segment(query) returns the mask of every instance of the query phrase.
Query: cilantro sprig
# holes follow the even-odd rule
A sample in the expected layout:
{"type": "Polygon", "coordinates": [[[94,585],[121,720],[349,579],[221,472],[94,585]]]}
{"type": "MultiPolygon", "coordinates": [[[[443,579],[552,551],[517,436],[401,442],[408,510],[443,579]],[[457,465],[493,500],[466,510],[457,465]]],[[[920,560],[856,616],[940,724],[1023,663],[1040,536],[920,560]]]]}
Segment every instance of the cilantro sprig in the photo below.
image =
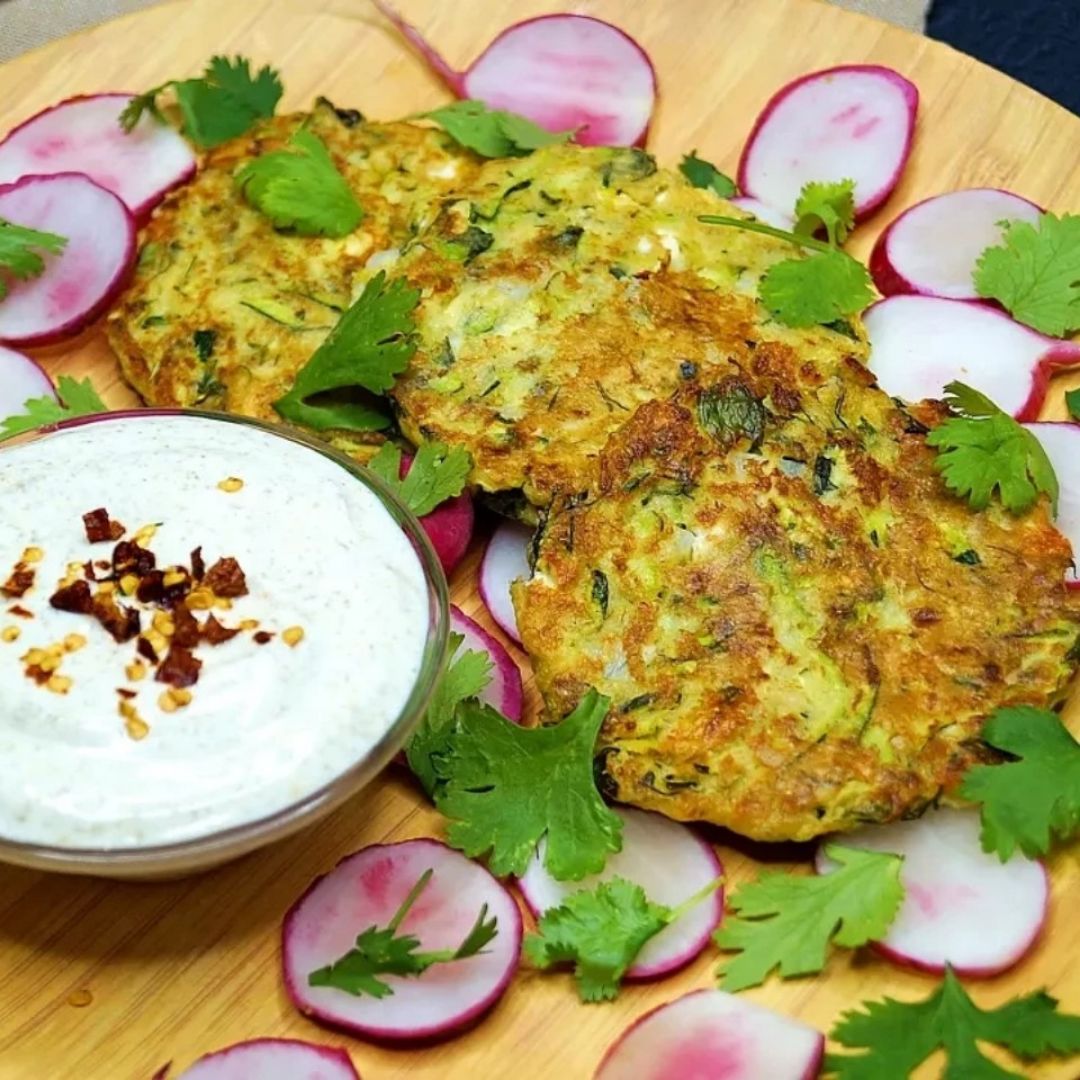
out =
{"type": "Polygon", "coordinates": [[[80,381],[66,375],[60,375],[57,385],[58,400],[48,397],[29,399],[24,403],[24,412],[0,420],[0,441],[7,439],[26,432],[74,418],[108,412],[108,408],[97,393],[88,378],[80,381]]]}
{"type": "Polygon", "coordinates": [[[369,996],[379,999],[393,995],[393,987],[379,976],[391,975],[418,977],[435,964],[449,963],[477,955],[497,936],[497,918],[488,918],[487,904],[483,905],[471,930],[457,948],[420,952],[420,940],[412,934],[399,933],[401,925],[431,880],[434,870],[428,869],[421,876],[386,927],[371,926],[358,935],[354,947],[333,963],[310,973],[307,980],[312,987],[333,987],[355,996],[369,996]]]}
{"type": "Polygon", "coordinates": [[[406,477],[399,479],[402,455],[402,449],[394,443],[385,443],[368,464],[368,468],[376,473],[402,500],[416,516],[422,517],[447,500],[460,494],[465,487],[472,464],[471,454],[462,447],[451,447],[439,442],[424,443],[418,448],[406,477]]]}
{"type": "Polygon", "coordinates": [[[855,223],[854,181],[849,179],[832,182],[809,182],[803,186],[795,206],[796,224],[793,232],[800,235],[813,235],[824,229],[830,245],[836,247],[844,243],[855,223]]]}
{"type": "Polygon", "coordinates": [[[556,964],[573,963],[580,1000],[591,1003],[614,999],[618,993],[622,978],[646,943],[701,902],[721,885],[722,879],[715,880],[674,908],[651,901],[641,886],[616,876],[592,889],[574,892],[558,906],[548,910],[539,919],[537,932],[527,935],[523,943],[525,955],[534,966],[544,970],[556,964]]]}
{"type": "Polygon", "coordinates": [[[955,414],[928,434],[926,443],[938,451],[935,465],[942,474],[947,487],[977,510],[985,509],[996,491],[1003,505],[1014,514],[1023,513],[1035,503],[1040,494],[1048,495],[1056,516],[1059,493],[1058,481],[1050,460],[1036,436],[979,392],[959,382],[951,382],[945,388],[944,400],[955,414]]]}
{"type": "Polygon", "coordinates": [[[895,917],[904,895],[900,879],[901,859],[895,855],[830,844],[825,853],[840,866],[833,873],[816,876],[800,876],[773,872],[741,887],[727,903],[733,914],[713,936],[720,949],[740,952],[718,971],[721,988],[732,992],[761,984],[776,967],[783,979],[822,971],[830,941],[847,948],[855,948],[882,937],[895,917]]]}
{"type": "Polygon", "coordinates": [[[727,199],[737,194],[737,187],[734,181],[711,163],[697,156],[696,150],[692,150],[690,154],[684,155],[679,167],[680,172],[695,188],[710,190],[720,197],[727,199]]]}
{"type": "Polygon", "coordinates": [[[1026,1062],[1051,1054],[1067,1055],[1080,1052],[1080,1016],[1060,1013],[1057,1001],[1043,990],[1013,999],[996,1009],[982,1010],[973,1002],[950,968],[940,986],[926,1000],[907,1003],[886,997],[881,1001],[866,1002],[858,1009],[847,1011],[831,1032],[829,1037],[847,1048],[866,1052],[855,1054],[828,1054],[823,1074],[843,1080],[906,1080],[935,1050],[944,1050],[947,1060],[941,1080],[1004,1080],[1015,1077],[1023,1080],[1023,1074],[1001,1068],[984,1055],[978,1045],[981,1041],[1007,1049],[1026,1062]]]}
{"type": "Polygon", "coordinates": [[[967,771],[958,793],[961,797],[981,804],[981,840],[984,850],[996,853],[1004,863],[1018,849],[1031,858],[1046,854],[1054,837],[1063,842],[1080,832],[1080,745],[1053,711],[1026,706],[1000,707],[987,719],[982,732],[982,740],[1013,759],[1002,764],[977,766],[967,771]]]}
{"type": "Polygon", "coordinates": [[[1080,421],[1080,389],[1074,389],[1065,392],[1065,402],[1068,413],[1071,419],[1076,421],[1080,421]]]}
{"type": "Polygon", "coordinates": [[[8,277],[24,281],[40,275],[45,269],[44,254],[57,255],[62,253],[67,244],[67,238],[56,234],[37,230],[16,224],[0,218],[0,301],[7,296],[9,289],[8,277]]]}
{"type": "Polygon", "coordinates": [[[502,110],[491,109],[483,101],[464,99],[420,115],[437,123],[459,144],[486,158],[503,158],[527,155],[537,149],[569,141],[576,132],[551,133],[521,115],[502,110]]]}

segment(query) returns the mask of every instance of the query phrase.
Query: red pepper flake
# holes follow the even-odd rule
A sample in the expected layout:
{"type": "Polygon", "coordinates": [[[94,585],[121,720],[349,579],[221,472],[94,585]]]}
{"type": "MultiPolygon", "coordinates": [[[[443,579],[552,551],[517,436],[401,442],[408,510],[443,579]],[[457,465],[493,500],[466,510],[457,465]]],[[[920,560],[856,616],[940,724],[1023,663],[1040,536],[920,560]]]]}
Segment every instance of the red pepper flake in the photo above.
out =
{"type": "Polygon", "coordinates": [[[192,580],[189,573],[184,567],[171,567],[163,574],[163,591],[162,602],[165,606],[170,608],[183,601],[191,591],[192,580]]]}
{"type": "Polygon", "coordinates": [[[93,599],[89,584],[84,580],[79,580],[68,586],[59,588],[50,598],[50,604],[54,609],[81,614],[91,614],[93,607],[93,599]]]}
{"type": "Polygon", "coordinates": [[[197,620],[181,600],[174,608],[172,613],[175,628],[171,639],[173,645],[189,649],[196,647],[200,639],[200,627],[197,620]]]}
{"type": "Polygon", "coordinates": [[[11,614],[24,619],[31,619],[35,617],[31,611],[20,605],[14,605],[7,610],[11,614]]]}
{"type": "Polygon", "coordinates": [[[111,520],[106,508],[99,508],[83,515],[83,520],[87,538],[92,543],[97,543],[120,539],[126,530],[122,524],[111,520]]]}
{"type": "Polygon", "coordinates": [[[137,692],[124,688],[117,688],[116,692],[118,695],[126,700],[131,700],[137,697],[137,692]]]}
{"type": "Polygon", "coordinates": [[[53,672],[44,671],[38,664],[30,665],[25,668],[25,675],[34,681],[37,685],[41,686],[46,684],[52,676],[53,672]]]}
{"type": "Polygon", "coordinates": [[[8,579],[0,588],[0,592],[10,598],[15,599],[23,597],[34,585],[36,572],[25,563],[20,561],[15,566],[8,579]]]}
{"type": "Polygon", "coordinates": [[[247,595],[248,591],[245,575],[237,560],[227,556],[216,561],[205,575],[204,583],[217,597],[229,599],[247,595]]]}
{"type": "Polygon", "coordinates": [[[84,565],[83,570],[85,579],[90,582],[96,582],[97,579],[95,574],[93,561],[87,560],[84,565]]]}
{"type": "Polygon", "coordinates": [[[195,581],[202,581],[206,573],[206,568],[201,545],[192,551],[191,556],[191,568],[192,576],[195,581]]]}
{"type": "Polygon", "coordinates": [[[211,645],[215,646],[228,641],[241,632],[238,628],[228,628],[218,621],[214,615],[210,614],[205,621],[201,629],[202,638],[211,645]]]}
{"type": "Polygon", "coordinates": [[[117,579],[128,574],[132,574],[141,579],[156,568],[156,556],[133,541],[121,541],[114,549],[112,559],[112,566],[113,576],[117,579]]]}
{"type": "Polygon", "coordinates": [[[167,683],[176,688],[190,687],[197,682],[202,663],[189,649],[173,644],[155,676],[156,681],[167,683]]]}
{"type": "Polygon", "coordinates": [[[262,631],[258,631],[253,635],[253,639],[257,644],[262,645],[269,643],[273,639],[274,635],[272,632],[262,631]]]}
{"type": "Polygon", "coordinates": [[[140,637],[137,643],[136,650],[138,655],[155,665],[158,663],[159,658],[156,651],[148,640],[144,637],[140,637]]]}
{"type": "Polygon", "coordinates": [[[165,596],[164,581],[164,573],[159,570],[154,570],[141,578],[136,590],[137,599],[144,604],[160,604],[165,596]]]}
{"type": "Polygon", "coordinates": [[[139,610],[118,604],[111,594],[97,593],[92,599],[92,614],[117,643],[124,643],[138,636],[141,628],[141,619],[139,610]]]}

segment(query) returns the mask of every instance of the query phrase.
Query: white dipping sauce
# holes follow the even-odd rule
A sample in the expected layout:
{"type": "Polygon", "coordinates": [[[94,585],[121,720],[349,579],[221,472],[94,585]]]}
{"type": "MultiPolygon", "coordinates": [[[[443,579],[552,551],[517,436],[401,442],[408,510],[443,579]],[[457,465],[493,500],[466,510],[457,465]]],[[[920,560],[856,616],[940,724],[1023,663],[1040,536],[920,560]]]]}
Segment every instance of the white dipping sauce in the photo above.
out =
{"type": "Polygon", "coordinates": [[[253,428],[206,418],[146,416],[96,422],[0,451],[0,584],[28,546],[42,549],[35,587],[20,601],[0,597],[0,628],[19,626],[19,640],[0,643],[0,838],[59,847],[131,848],[200,837],[272,814],[318,790],[357,762],[393,725],[417,681],[428,632],[429,608],[424,572],[407,536],[371,491],[339,465],[311,449],[253,428]],[[87,542],[81,515],[102,506],[132,534],[148,523],[162,523],[150,544],[159,566],[190,565],[190,552],[201,544],[207,567],[220,557],[235,557],[246,574],[249,593],[215,615],[229,627],[251,618],[276,636],[261,646],[246,632],[221,645],[200,644],[195,653],[204,663],[189,706],[167,714],[157,704],[165,683],[125,679],[125,666],[135,658],[135,640],[120,645],[91,617],[51,609],[48,601],[70,562],[109,558],[114,544],[87,542]],[[48,647],[72,633],[84,635],[88,644],[63,658],[62,673],[73,681],[67,694],[52,693],[26,676],[21,659],[31,647],[48,647]],[[118,712],[119,686],[138,691],[133,704],[151,729],[144,739],[133,740],[118,712]],[[289,648],[280,632],[298,625],[304,640],[289,648]],[[228,477],[242,478],[243,489],[229,494],[217,486],[228,477]],[[8,612],[14,603],[30,609],[34,619],[19,619],[8,612]]]}

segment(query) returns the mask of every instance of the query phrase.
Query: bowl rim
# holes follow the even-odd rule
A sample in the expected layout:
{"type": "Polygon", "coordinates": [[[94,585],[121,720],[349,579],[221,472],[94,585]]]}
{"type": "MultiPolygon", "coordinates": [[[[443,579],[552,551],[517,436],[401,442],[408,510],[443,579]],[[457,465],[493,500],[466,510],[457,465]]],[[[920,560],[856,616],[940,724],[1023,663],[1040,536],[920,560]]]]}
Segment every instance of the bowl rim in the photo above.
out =
{"type": "Polygon", "coordinates": [[[73,418],[30,431],[0,443],[0,455],[10,449],[96,423],[135,419],[178,418],[227,423],[249,428],[312,450],[335,463],[374,493],[391,517],[403,528],[419,560],[428,596],[429,624],[420,667],[407,700],[381,737],[356,761],[315,790],[261,817],[201,835],[159,844],[115,847],[74,847],[15,840],[0,834],[0,860],[40,869],[91,872],[96,869],[164,871],[177,862],[189,863],[192,869],[229,860],[284,837],[326,815],[362,789],[389,764],[424,715],[443,669],[450,635],[449,588],[443,568],[419,520],[378,475],[333,446],[296,429],[245,416],[214,410],[151,407],[123,409],[73,418]]]}

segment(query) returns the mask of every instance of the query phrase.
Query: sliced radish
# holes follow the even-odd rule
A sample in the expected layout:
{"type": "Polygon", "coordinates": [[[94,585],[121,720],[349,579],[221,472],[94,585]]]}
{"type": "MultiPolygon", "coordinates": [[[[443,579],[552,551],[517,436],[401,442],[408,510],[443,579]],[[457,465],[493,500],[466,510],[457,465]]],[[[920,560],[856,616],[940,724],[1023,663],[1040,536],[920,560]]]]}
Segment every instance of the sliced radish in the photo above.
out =
{"type": "Polygon", "coordinates": [[[123,132],[118,119],[133,95],[110,93],[68,99],[39,113],[11,131],[0,145],[0,184],[15,181],[25,176],[82,173],[120,198],[137,218],[145,215],[173,188],[193,176],[197,160],[191,146],[172,128],[145,114],[130,133],[123,132]]]}
{"type": "Polygon", "coordinates": [[[518,965],[522,939],[522,918],[513,897],[485,868],[435,840],[421,839],[369,847],[344,859],[332,872],[316,880],[286,915],[283,928],[284,971],[287,994],[296,1006],[311,1018],[376,1041],[408,1042],[448,1036],[471,1025],[499,1000],[518,965]],[[480,955],[431,967],[419,977],[381,976],[394,990],[387,997],[356,996],[336,988],[310,986],[309,974],[339,959],[354,946],[357,936],[374,925],[385,929],[419,879],[431,869],[431,880],[400,925],[400,930],[418,937],[423,950],[455,949],[466,938],[484,904],[497,922],[498,934],[480,955]]]}
{"type": "Polygon", "coordinates": [[[890,224],[880,236],[870,256],[869,269],[882,295],[916,294],[954,299],[979,299],[972,280],[977,260],[986,248],[1000,243],[1002,238],[1001,222],[1019,220],[1037,223],[1043,211],[1035,204],[1011,192],[990,188],[976,188],[952,192],[926,199],[905,211],[890,224]]]}
{"type": "Polygon", "coordinates": [[[0,345],[0,419],[22,413],[26,402],[31,399],[46,397],[55,399],[57,395],[49,377],[37,363],[23,354],[0,345]]]}
{"type": "MultiPolygon", "coordinates": [[[[1075,559],[1080,557],[1080,424],[1069,422],[1035,422],[1024,425],[1036,435],[1050,459],[1059,483],[1058,513],[1055,522],[1056,527],[1071,543],[1075,559]]],[[[1075,565],[1066,575],[1067,586],[1074,589],[1080,588],[1080,578],[1075,565]]]]}
{"type": "MultiPolygon", "coordinates": [[[[361,1080],[345,1050],[291,1039],[261,1038],[240,1043],[200,1058],[179,1076],[176,1080],[361,1080]]],[[[169,1074],[167,1065],[157,1076],[163,1078],[169,1074]]]]}
{"type": "Polygon", "coordinates": [[[731,204],[751,214],[762,222],[784,230],[790,231],[794,228],[795,220],[790,214],[778,209],[750,196],[736,196],[728,200],[731,204]]]}
{"type": "MultiPolygon", "coordinates": [[[[570,894],[619,876],[641,886],[650,900],[674,909],[723,875],[723,868],[712,847],[687,826],[654,813],[621,807],[614,810],[624,822],[622,851],[609,856],[602,872],[577,882],[556,881],[542,864],[547,841],[543,840],[519,884],[524,898],[536,917],[564,902],[570,894]]],[[[655,979],[684,967],[700,953],[723,917],[723,891],[719,888],[646,943],[625,976],[629,980],[655,979]]]]}
{"type": "Polygon", "coordinates": [[[803,185],[810,181],[836,181],[850,177],[855,183],[856,217],[864,218],[884,202],[894,188],[909,156],[918,104],[918,89],[898,72],[886,67],[871,65],[840,66],[804,76],[780,89],[768,102],[755,123],[742,153],[738,174],[739,190],[781,210],[792,211],[803,185]]]}
{"type": "MultiPolygon", "coordinates": [[[[459,495],[445,501],[419,520],[433,546],[445,573],[449,576],[465,555],[472,537],[475,516],[472,498],[466,491],[459,495]]],[[[413,454],[402,454],[399,474],[402,478],[407,475],[412,466],[413,454]]]]}
{"type": "Polygon", "coordinates": [[[513,722],[520,723],[523,713],[523,685],[520,670],[503,645],[477,623],[466,615],[458,607],[451,605],[451,629],[465,638],[461,649],[485,652],[490,656],[493,666],[491,683],[480,696],[480,700],[492,706],[513,722]]]}
{"type": "Polygon", "coordinates": [[[384,0],[375,0],[375,4],[409,41],[431,69],[459,98],[479,99],[492,107],[521,114],[549,131],[579,130],[577,141],[584,145],[623,146],[644,144],[657,93],[656,73],[645,51],[625,32],[602,20],[583,15],[563,14],[545,15],[518,23],[503,31],[464,72],[455,71],[425,39],[384,0]]]}
{"type": "Polygon", "coordinates": [[[479,591],[484,604],[494,620],[514,641],[520,644],[515,612],[511,598],[510,587],[515,580],[529,578],[532,572],[528,556],[535,530],[517,522],[505,521],[499,525],[491,536],[481,564],[479,579],[479,591]]]}
{"type": "Polygon", "coordinates": [[[1009,316],[982,303],[918,296],[894,296],[873,305],[862,316],[870,341],[869,365],[885,392],[908,401],[939,398],[949,381],[962,381],[987,395],[1001,408],[1021,420],[1037,417],[1045,398],[1051,374],[1055,369],[1080,365],[1080,344],[1050,338],[1012,320],[1009,316]]]}
{"type": "Polygon", "coordinates": [[[594,1080],[804,1080],[818,1076],[823,1059],[824,1037],[817,1030],[745,999],[713,988],[688,993],[639,1017],[607,1051],[594,1076],[594,1080]]]}
{"type": "Polygon", "coordinates": [[[12,282],[8,296],[0,304],[0,340],[15,344],[41,344],[74,334],[98,315],[122,287],[136,256],[136,229],[133,217],[121,200],[83,175],[69,173],[52,176],[31,176],[0,188],[0,219],[65,237],[68,242],[61,255],[47,257],[44,272],[34,279],[12,282]]]}
{"type": "MultiPolygon", "coordinates": [[[[837,844],[902,855],[901,879],[905,892],[903,903],[885,938],[874,944],[877,950],[894,961],[926,971],[943,972],[948,965],[961,974],[973,977],[994,975],[1016,964],[1030,949],[1044,924],[1048,899],[1048,877],[1042,864],[1018,855],[1003,864],[996,855],[983,852],[980,842],[980,815],[976,809],[942,809],[928,812],[920,819],[860,829],[836,838],[837,844]]],[[[837,867],[820,846],[815,862],[818,873],[827,873],[837,867]]]]}

